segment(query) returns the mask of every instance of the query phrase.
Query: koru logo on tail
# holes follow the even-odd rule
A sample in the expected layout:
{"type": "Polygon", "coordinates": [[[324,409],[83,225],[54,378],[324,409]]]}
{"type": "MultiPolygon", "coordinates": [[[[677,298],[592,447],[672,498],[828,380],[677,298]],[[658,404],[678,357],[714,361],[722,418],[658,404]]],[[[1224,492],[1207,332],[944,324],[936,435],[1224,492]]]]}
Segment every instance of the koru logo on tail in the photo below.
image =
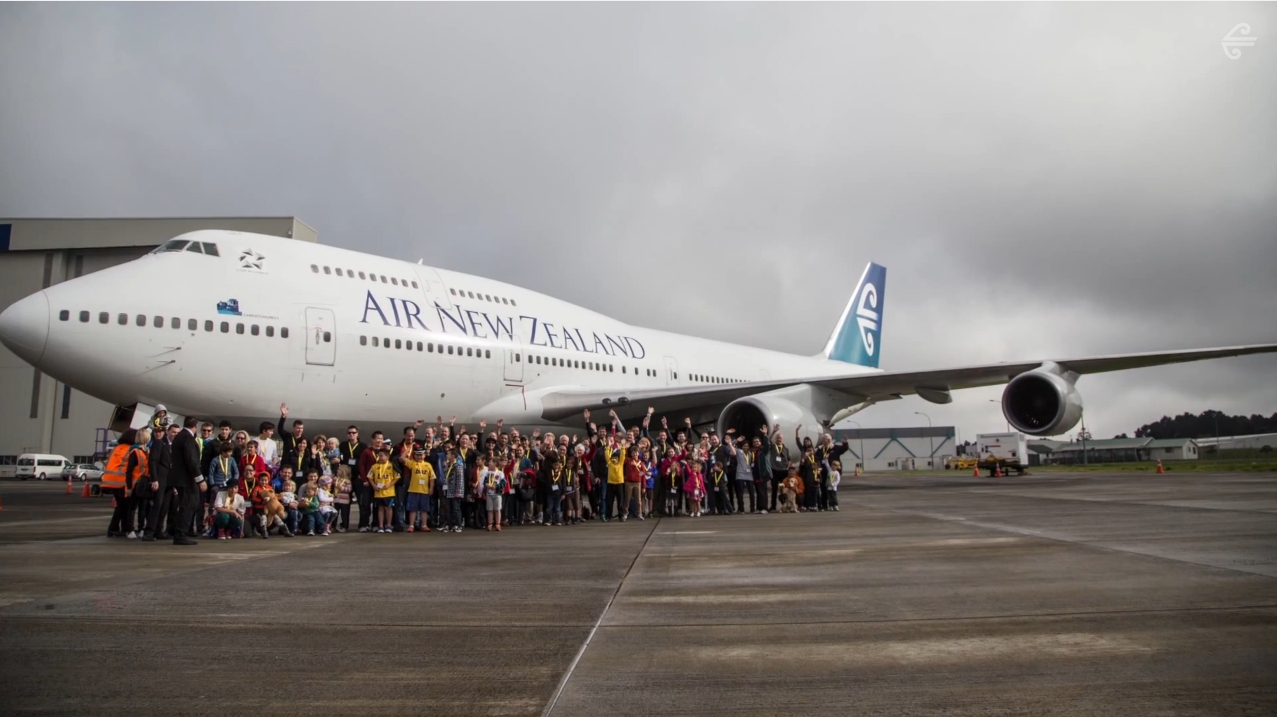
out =
{"type": "Polygon", "coordinates": [[[858,302],[856,316],[862,340],[866,351],[869,356],[873,356],[875,352],[874,335],[879,331],[879,314],[878,310],[879,300],[877,289],[873,283],[866,283],[861,292],[858,302]]]}

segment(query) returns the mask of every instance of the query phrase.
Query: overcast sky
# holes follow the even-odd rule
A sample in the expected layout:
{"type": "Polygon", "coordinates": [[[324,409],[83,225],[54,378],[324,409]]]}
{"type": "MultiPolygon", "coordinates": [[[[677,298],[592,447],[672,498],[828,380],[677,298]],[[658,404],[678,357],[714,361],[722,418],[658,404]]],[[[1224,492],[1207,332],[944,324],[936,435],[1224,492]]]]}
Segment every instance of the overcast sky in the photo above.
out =
{"type": "MultiPolygon", "coordinates": [[[[806,354],[818,352],[869,259],[888,266],[882,368],[899,369],[1270,341],[1277,333],[1277,5],[1141,4],[1122,5],[580,5],[105,5],[0,5],[0,216],[295,215],[317,228],[321,242],[498,278],[585,305],[636,324],[806,354]],[[1221,39],[1243,21],[1259,40],[1236,60],[1224,56],[1221,39]]],[[[1252,357],[1083,378],[1088,428],[1104,438],[1172,413],[1216,408],[1237,413],[1277,412],[1277,358],[1252,357]]],[[[996,389],[961,392],[948,407],[908,398],[858,415],[864,427],[925,424],[917,410],[967,436],[1003,428],[996,389]]]]}

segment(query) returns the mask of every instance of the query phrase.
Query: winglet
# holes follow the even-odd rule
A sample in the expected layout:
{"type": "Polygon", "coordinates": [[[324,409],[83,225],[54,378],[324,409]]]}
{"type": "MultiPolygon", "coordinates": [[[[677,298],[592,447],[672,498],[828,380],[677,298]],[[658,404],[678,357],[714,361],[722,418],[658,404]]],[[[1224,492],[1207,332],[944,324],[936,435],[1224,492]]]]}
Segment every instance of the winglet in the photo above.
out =
{"type": "Polygon", "coordinates": [[[885,303],[885,282],[886,268],[871,261],[866,267],[858,285],[828,340],[822,353],[824,358],[874,368],[878,368],[881,349],[881,333],[885,303]]]}

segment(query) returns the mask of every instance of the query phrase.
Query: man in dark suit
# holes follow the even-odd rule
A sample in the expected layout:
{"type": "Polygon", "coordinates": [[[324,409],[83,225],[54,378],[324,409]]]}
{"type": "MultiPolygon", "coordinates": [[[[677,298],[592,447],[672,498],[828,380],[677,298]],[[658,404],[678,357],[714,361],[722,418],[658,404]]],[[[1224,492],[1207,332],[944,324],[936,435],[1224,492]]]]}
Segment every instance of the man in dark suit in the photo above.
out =
{"type": "Polygon", "coordinates": [[[184,427],[172,441],[172,465],[169,472],[169,488],[173,493],[173,499],[177,508],[176,520],[172,524],[175,545],[194,545],[198,543],[189,536],[195,509],[197,510],[199,497],[207,487],[200,468],[200,450],[195,433],[199,420],[189,416],[184,422],[184,427]]]}
{"type": "Polygon", "coordinates": [[[149,452],[149,470],[150,474],[149,499],[149,508],[145,521],[145,529],[142,536],[143,541],[154,541],[157,534],[162,535],[165,527],[171,501],[168,478],[172,464],[171,451],[171,436],[176,433],[175,427],[168,429],[160,427],[153,435],[149,452]]]}

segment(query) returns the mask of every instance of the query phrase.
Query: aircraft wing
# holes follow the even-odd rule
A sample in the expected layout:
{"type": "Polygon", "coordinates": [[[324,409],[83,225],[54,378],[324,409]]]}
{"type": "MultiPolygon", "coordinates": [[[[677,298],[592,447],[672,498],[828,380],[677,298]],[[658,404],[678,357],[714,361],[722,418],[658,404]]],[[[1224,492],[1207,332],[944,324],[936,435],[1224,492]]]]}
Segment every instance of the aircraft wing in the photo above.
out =
{"type": "Polygon", "coordinates": [[[546,419],[559,421],[585,410],[614,409],[623,419],[644,414],[650,405],[660,413],[705,411],[726,405],[735,399],[800,384],[810,384],[847,394],[851,399],[848,405],[865,401],[881,401],[926,391],[944,391],[1004,384],[1016,376],[1051,361],[1065,369],[1082,375],[1218,358],[1277,352],[1277,344],[1256,344],[1241,346],[1161,352],[1138,353],[1068,359],[1049,359],[1012,363],[1002,363],[923,371],[881,372],[846,376],[801,378],[720,385],[673,386],[653,389],[619,389],[611,390],[566,388],[542,394],[543,415],[546,419]]]}

